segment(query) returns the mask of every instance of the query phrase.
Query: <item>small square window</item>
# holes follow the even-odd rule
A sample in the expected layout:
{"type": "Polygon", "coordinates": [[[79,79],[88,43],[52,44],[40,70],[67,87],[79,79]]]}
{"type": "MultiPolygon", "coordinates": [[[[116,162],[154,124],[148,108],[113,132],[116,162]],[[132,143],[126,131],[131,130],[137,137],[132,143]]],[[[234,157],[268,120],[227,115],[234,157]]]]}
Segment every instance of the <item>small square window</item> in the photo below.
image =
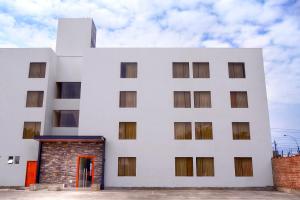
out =
{"type": "Polygon", "coordinates": [[[245,64],[243,63],[235,62],[232,62],[228,63],[229,74],[229,78],[245,78],[245,64]]]}
{"type": "Polygon", "coordinates": [[[24,122],[23,133],[23,139],[34,139],[35,136],[39,136],[40,135],[41,123],[42,122],[24,122]]]}
{"type": "Polygon", "coordinates": [[[120,91],[119,107],[123,108],[126,107],[136,107],[137,105],[137,92],[135,91],[120,91]]]}
{"type": "Polygon", "coordinates": [[[207,62],[194,62],[193,65],[193,78],[210,78],[209,63],[207,62]]]}
{"type": "Polygon", "coordinates": [[[209,91],[195,91],[194,94],[194,107],[197,108],[211,108],[211,92],[209,91]]]}
{"type": "Polygon", "coordinates": [[[13,156],[9,156],[8,159],[8,164],[13,164],[14,163],[14,159],[13,156]]]}
{"type": "Polygon", "coordinates": [[[46,64],[46,63],[42,62],[44,63],[35,62],[31,62],[30,65],[29,74],[29,78],[45,78],[46,64]]]}
{"type": "Polygon", "coordinates": [[[43,105],[43,100],[44,92],[42,91],[29,91],[27,92],[26,107],[42,107],[43,105]]]}
{"type": "Polygon", "coordinates": [[[233,108],[248,108],[248,99],[247,92],[245,91],[232,91],[230,92],[231,106],[233,108]]]}
{"type": "Polygon", "coordinates": [[[191,122],[174,122],[174,135],[176,140],[183,140],[192,139],[192,133],[191,122]]]}
{"type": "Polygon", "coordinates": [[[174,107],[177,108],[190,108],[191,106],[191,93],[188,91],[174,91],[174,107]]]}
{"type": "Polygon", "coordinates": [[[137,78],[137,63],[135,62],[122,62],[121,65],[121,76],[119,77],[124,78],[137,78]]]}
{"type": "Polygon", "coordinates": [[[189,63],[185,62],[174,62],[173,65],[173,78],[189,78],[189,63]]]}

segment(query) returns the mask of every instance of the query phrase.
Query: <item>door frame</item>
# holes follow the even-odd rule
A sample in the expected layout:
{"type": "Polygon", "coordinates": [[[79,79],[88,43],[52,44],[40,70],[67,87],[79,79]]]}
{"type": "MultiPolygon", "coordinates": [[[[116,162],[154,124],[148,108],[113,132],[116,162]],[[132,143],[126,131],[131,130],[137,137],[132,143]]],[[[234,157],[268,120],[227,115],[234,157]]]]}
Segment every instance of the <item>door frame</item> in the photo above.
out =
{"type": "Polygon", "coordinates": [[[96,156],[88,155],[78,155],[77,158],[77,162],[76,177],[76,186],[78,189],[79,183],[79,172],[80,158],[87,158],[91,159],[92,163],[92,183],[90,184],[94,184],[94,171],[95,165],[94,167],[95,161],[96,156]]]}
{"type": "Polygon", "coordinates": [[[27,186],[26,186],[28,174],[28,164],[32,162],[36,164],[36,172],[35,176],[36,174],[35,179],[35,184],[37,181],[37,176],[38,170],[37,172],[38,166],[38,161],[34,160],[28,160],[26,164],[26,168],[25,181],[25,185],[24,183],[25,187],[29,187],[27,186]]]}

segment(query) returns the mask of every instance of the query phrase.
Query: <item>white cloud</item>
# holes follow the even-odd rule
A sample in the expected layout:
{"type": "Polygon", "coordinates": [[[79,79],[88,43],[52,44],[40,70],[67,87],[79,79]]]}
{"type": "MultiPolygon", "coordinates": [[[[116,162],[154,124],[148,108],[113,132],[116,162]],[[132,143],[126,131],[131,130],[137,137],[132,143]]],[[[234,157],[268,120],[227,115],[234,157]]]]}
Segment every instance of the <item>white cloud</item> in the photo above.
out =
{"type": "Polygon", "coordinates": [[[107,46],[154,47],[231,47],[264,47],[265,67],[269,102],[294,103],[300,103],[300,66],[300,1],[276,0],[257,1],[253,0],[222,0],[218,1],[210,0],[131,0],[66,0],[62,1],[58,0],[0,0],[0,47],[44,47],[49,46],[54,48],[56,32],[57,18],[62,17],[93,17],[98,29],[97,46],[109,47],[107,46]]]}

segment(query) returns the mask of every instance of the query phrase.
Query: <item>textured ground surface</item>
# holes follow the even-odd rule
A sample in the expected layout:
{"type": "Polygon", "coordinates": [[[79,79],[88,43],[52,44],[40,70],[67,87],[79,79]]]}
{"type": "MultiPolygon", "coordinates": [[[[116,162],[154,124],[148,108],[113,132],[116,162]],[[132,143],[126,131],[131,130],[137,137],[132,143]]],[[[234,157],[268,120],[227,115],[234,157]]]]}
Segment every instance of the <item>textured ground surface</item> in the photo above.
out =
{"type": "Polygon", "coordinates": [[[57,192],[47,191],[28,191],[6,190],[0,190],[0,199],[17,200],[84,200],[130,200],[139,200],[143,199],[150,200],[157,200],[161,199],[168,200],[191,199],[235,199],[249,199],[249,200],[260,199],[269,200],[267,199],[278,200],[287,199],[300,200],[300,194],[292,194],[274,191],[267,191],[227,190],[108,190],[96,192],[88,191],[61,191],[57,192]]]}

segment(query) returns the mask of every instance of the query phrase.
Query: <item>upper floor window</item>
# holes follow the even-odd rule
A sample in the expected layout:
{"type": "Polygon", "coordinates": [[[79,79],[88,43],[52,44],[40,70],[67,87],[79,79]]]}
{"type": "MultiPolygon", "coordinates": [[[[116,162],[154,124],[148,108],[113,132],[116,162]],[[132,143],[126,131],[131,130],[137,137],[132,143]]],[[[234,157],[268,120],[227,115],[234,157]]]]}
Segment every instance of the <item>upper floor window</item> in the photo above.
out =
{"type": "Polygon", "coordinates": [[[30,63],[29,74],[29,78],[45,78],[46,64],[45,62],[32,62],[30,63]]]}
{"type": "Polygon", "coordinates": [[[42,107],[43,105],[43,100],[44,92],[42,91],[29,91],[27,92],[26,107],[42,107]]]}
{"type": "Polygon", "coordinates": [[[119,125],[119,139],[136,139],[136,122],[120,122],[119,125]]]}
{"type": "Polygon", "coordinates": [[[174,131],[175,139],[192,139],[192,133],[191,122],[175,122],[174,125],[174,131]]]}
{"type": "Polygon", "coordinates": [[[41,123],[42,122],[24,122],[23,133],[23,139],[32,139],[36,136],[39,136],[40,135],[41,123]]]}
{"type": "Polygon", "coordinates": [[[173,65],[173,78],[189,78],[189,63],[187,62],[174,62],[173,65]]]}
{"type": "Polygon", "coordinates": [[[135,62],[122,62],[121,65],[121,73],[120,77],[123,78],[137,78],[137,63],[135,62]]]}
{"type": "Polygon", "coordinates": [[[78,99],[80,98],[81,88],[81,83],[79,82],[57,82],[56,85],[56,98],[59,99],[78,99]]]}
{"type": "Polygon", "coordinates": [[[248,108],[248,103],[247,92],[245,91],[231,91],[230,93],[231,103],[231,107],[234,108],[248,108]]]}
{"type": "Polygon", "coordinates": [[[213,139],[213,135],[212,122],[196,122],[195,125],[195,139],[213,139]]]}
{"type": "Polygon", "coordinates": [[[194,94],[194,107],[197,108],[211,108],[211,92],[209,91],[195,91],[194,94]]]}
{"type": "Polygon", "coordinates": [[[120,95],[119,107],[136,107],[137,105],[137,92],[135,91],[122,91],[121,90],[120,95]]]}
{"type": "Polygon", "coordinates": [[[229,73],[229,78],[245,78],[245,64],[240,62],[230,62],[228,63],[229,73]]]}
{"type": "Polygon", "coordinates": [[[191,157],[176,157],[175,160],[175,176],[193,176],[193,158],[191,157]]]}
{"type": "Polygon", "coordinates": [[[252,159],[251,157],[236,157],[234,158],[235,170],[235,176],[253,176],[253,172],[252,159]]]}
{"type": "Polygon", "coordinates": [[[53,113],[53,126],[56,127],[78,127],[79,121],[79,110],[55,110],[53,113]]]}
{"type": "Polygon", "coordinates": [[[190,108],[191,106],[191,95],[189,91],[174,91],[174,107],[177,108],[190,108]]]}
{"type": "Polygon", "coordinates": [[[136,176],[136,157],[119,157],[118,160],[118,176],[136,176]]]}
{"type": "Polygon", "coordinates": [[[241,140],[239,139],[249,140],[250,138],[250,133],[249,122],[232,122],[232,126],[233,138],[235,140],[241,140]]]}
{"type": "Polygon", "coordinates": [[[193,78],[210,78],[210,76],[209,63],[207,62],[194,62],[193,65],[193,78]]]}
{"type": "Polygon", "coordinates": [[[198,176],[214,176],[214,158],[212,157],[197,157],[196,159],[197,175],[198,176]]]}

